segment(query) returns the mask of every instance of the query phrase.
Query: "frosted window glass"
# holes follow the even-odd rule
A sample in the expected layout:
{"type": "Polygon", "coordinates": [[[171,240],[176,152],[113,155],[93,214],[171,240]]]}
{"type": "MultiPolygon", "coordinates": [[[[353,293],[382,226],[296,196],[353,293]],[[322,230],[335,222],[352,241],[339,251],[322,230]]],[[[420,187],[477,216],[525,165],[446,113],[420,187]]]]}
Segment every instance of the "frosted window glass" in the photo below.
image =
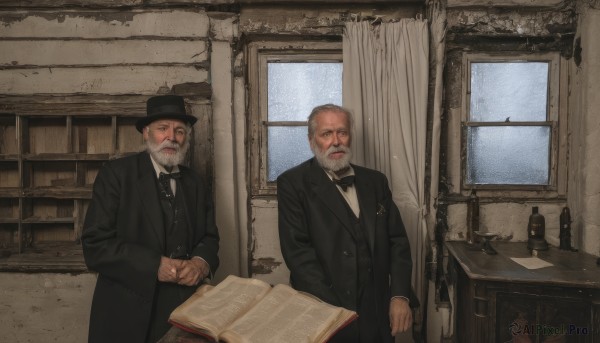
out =
{"type": "Polygon", "coordinates": [[[299,164],[304,161],[314,156],[310,149],[307,136],[308,132],[307,126],[293,127],[280,127],[274,126],[268,128],[268,181],[271,182],[276,180],[279,175],[288,169],[299,164]]]}
{"type": "Polygon", "coordinates": [[[268,62],[268,121],[306,121],[312,109],[316,106],[329,103],[342,106],[342,63],[290,63],[268,62]]]}
{"type": "Polygon", "coordinates": [[[524,185],[545,185],[549,183],[550,126],[512,126],[510,127],[469,127],[467,133],[467,184],[501,184],[524,185]]]}
{"type": "Polygon", "coordinates": [[[522,121],[546,121],[547,112],[548,74],[548,62],[513,62],[509,63],[471,63],[471,87],[470,120],[479,122],[498,121],[504,122],[509,117],[511,122],[522,121]]]}

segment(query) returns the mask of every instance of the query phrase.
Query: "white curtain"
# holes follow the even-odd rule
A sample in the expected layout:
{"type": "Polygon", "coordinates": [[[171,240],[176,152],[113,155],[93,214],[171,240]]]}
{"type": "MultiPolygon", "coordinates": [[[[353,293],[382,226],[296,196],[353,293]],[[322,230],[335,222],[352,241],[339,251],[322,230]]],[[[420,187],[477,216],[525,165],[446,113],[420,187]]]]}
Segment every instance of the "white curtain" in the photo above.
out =
{"type": "Polygon", "coordinates": [[[355,122],[352,147],[355,163],[381,171],[388,177],[394,200],[400,210],[410,242],[413,261],[413,286],[422,304],[415,319],[418,325],[422,315],[424,294],[427,284],[425,277],[425,255],[429,240],[427,234],[425,180],[429,55],[428,26],[426,20],[414,19],[404,19],[398,22],[373,25],[366,21],[347,23],[343,39],[343,105],[353,112],[355,122]]]}

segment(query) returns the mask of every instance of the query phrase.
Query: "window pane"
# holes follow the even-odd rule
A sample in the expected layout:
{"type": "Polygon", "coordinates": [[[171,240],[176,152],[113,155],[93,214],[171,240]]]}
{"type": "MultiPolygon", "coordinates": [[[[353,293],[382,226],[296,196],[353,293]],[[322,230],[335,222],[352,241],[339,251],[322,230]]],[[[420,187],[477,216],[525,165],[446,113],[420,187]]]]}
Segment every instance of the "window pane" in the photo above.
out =
{"type": "Polygon", "coordinates": [[[290,63],[268,62],[268,121],[305,121],[313,108],[318,105],[330,103],[342,106],[342,63],[290,63]]]}
{"type": "Polygon", "coordinates": [[[288,169],[299,164],[313,156],[309,146],[307,135],[308,133],[307,126],[302,126],[298,127],[268,127],[268,182],[276,181],[279,175],[288,169]]]}
{"type": "Polygon", "coordinates": [[[545,185],[549,183],[550,126],[507,126],[502,127],[467,127],[467,184],[502,184],[525,185],[545,185]]]}
{"type": "Polygon", "coordinates": [[[504,121],[509,117],[511,122],[522,121],[546,121],[548,84],[548,62],[515,62],[513,63],[471,63],[471,85],[470,120],[483,122],[494,121],[504,121]]]}

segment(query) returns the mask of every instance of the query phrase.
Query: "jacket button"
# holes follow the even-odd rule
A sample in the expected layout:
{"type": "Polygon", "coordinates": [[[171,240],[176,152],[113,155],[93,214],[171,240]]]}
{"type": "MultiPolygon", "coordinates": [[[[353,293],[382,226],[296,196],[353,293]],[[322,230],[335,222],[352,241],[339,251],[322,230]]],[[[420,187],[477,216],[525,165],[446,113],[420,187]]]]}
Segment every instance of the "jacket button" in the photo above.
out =
{"type": "Polygon", "coordinates": [[[345,250],[344,252],[343,250],[343,255],[346,256],[353,256],[351,252],[345,250]]]}

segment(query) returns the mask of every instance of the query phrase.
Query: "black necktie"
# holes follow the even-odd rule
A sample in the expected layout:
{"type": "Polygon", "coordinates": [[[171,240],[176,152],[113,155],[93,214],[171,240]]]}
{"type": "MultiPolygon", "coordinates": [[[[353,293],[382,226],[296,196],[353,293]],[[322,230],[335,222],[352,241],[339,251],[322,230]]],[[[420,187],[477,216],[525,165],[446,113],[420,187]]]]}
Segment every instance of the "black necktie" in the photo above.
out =
{"type": "Polygon", "coordinates": [[[174,198],[174,194],[173,194],[170,182],[170,179],[178,179],[181,177],[179,172],[173,173],[166,173],[160,172],[159,177],[159,182],[161,185],[163,189],[164,194],[162,194],[165,198],[170,200],[174,198]]]}
{"type": "Polygon", "coordinates": [[[333,180],[337,185],[341,187],[344,192],[348,190],[347,189],[348,187],[353,185],[355,177],[354,175],[349,175],[351,176],[347,176],[340,179],[335,179],[333,180]]]}

